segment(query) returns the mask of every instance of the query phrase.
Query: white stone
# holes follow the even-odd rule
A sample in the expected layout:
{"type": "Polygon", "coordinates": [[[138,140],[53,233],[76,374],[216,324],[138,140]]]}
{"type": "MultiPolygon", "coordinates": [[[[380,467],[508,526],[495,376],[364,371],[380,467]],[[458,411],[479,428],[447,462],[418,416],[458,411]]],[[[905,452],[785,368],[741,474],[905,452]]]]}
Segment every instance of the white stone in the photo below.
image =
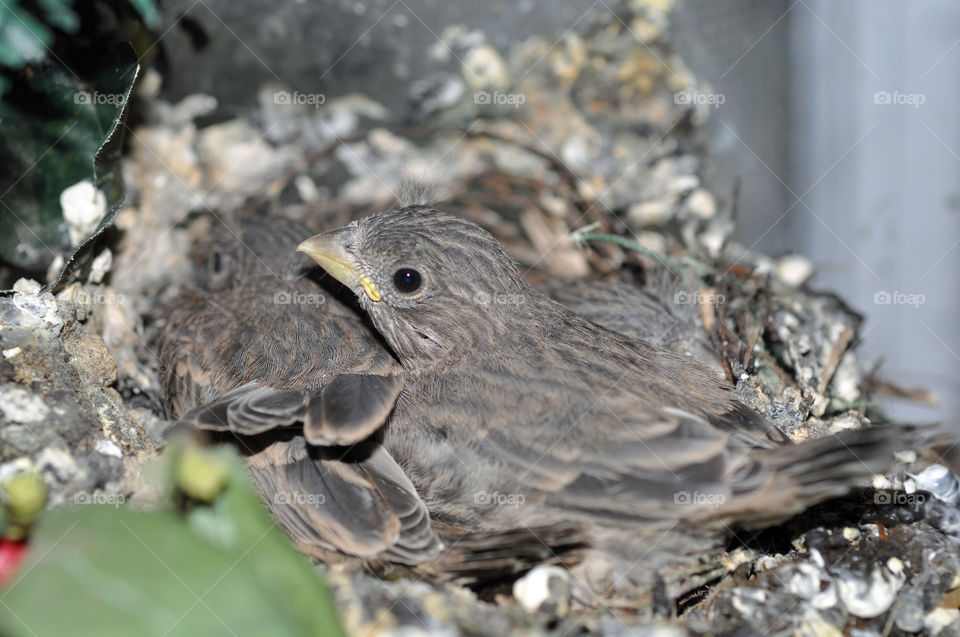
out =
{"type": "Polygon", "coordinates": [[[294,182],[295,187],[301,200],[307,203],[312,203],[320,200],[320,192],[314,180],[308,174],[300,174],[295,177],[294,182]]]}
{"type": "Polygon", "coordinates": [[[960,618],[960,609],[938,607],[925,616],[924,621],[924,627],[930,635],[936,635],[959,618],[960,618]]]}
{"type": "Polygon", "coordinates": [[[8,420],[17,423],[25,424],[43,421],[49,414],[49,408],[40,397],[23,388],[14,386],[0,393],[0,409],[8,420]]]}
{"type": "Polygon", "coordinates": [[[824,619],[820,614],[815,611],[807,611],[804,616],[800,626],[795,635],[801,635],[805,637],[842,637],[842,631],[835,626],[824,619]]]}
{"type": "Polygon", "coordinates": [[[851,614],[861,618],[870,619],[879,616],[888,610],[892,604],[903,583],[903,578],[874,568],[866,579],[852,578],[837,578],[837,586],[839,596],[844,605],[851,614]]]}
{"type": "Polygon", "coordinates": [[[658,199],[635,203],[630,205],[627,212],[628,218],[636,224],[642,227],[663,225],[672,218],[674,209],[674,201],[672,197],[667,197],[658,199]]]}
{"type": "Polygon", "coordinates": [[[482,44],[469,50],[463,60],[463,73],[464,79],[471,89],[476,91],[483,90],[489,90],[503,91],[509,86],[510,80],[508,67],[496,49],[487,44],[482,44]]]}
{"type": "Polygon", "coordinates": [[[896,460],[905,464],[911,464],[917,461],[917,453],[912,450],[904,450],[902,451],[898,451],[893,454],[896,460]]]}
{"type": "Polygon", "coordinates": [[[798,563],[795,568],[795,572],[791,575],[787,581],[787,588],[792,594],[805,599],[809,599],[813,597],[820,591],[821,573],[818,569],[807,563],[798,563]]]}
{"type": "Polygon", "coordinates": [[[65,189],[60,195],[60,204],[70,237],[72,245],[78,245],[93,232],[106,212],[107,206],[105,195],[89,180],[83,180],[65,189]]]}
{"type": "Polygon", "coordinates": [[[815,270],[811,261],[807,258],[801,255],[790,254],[783,257],[778,260],[775,269],[776,276],[783,282],[788,285],[794,287],[798,287],[808,281],[813,275],[815,270]]]}
{"type": "Polygon", "coordinates": [[[61,449],[47,447],[41,452],[37,459],[36,466],[43,471],[50,471],[55,475],[57,479],[63,482],[69,481],[78,473],[79,469],[73,456],[61,449]]]}
{"type": "Polygon", "coordinates": [[[92,261],[90,273],[88,280],[91,283],[101,283],[111,268],[113,259],[111,249],[105,248],[92,261]]]}
{"type": "Polygon", "coordinates": [[[893,574],[898,576],[904,574],[905,566],[902,560],[895,556],[888,559],[886,563],[887,569],[893,574]]]}
{"type": "Polygon", "coordinates": [[[823,610],[835,607],[838,602],[838,598],[837,587],[833,579],[827,579],[827,584],[825,588],[817,593],[810,601],[811,605],[815,608],[823,610]]]}
{"type": "Polygon", "coordinates": [[[872,483],[872,487],[877,490],[891,490],[893,487],[893,485],[889,478],[883,475],[878,474],[873,476],[872,483]]]}
{"type": "Polygon", "coordinates": [[[536,612],[549,602],[556,604],[556,614],[561,617],[569,611],[569,575],[565,570],[559,567],[550,565],[542,565],[536,567],[514,583],[513,594],[521,606],[529,612],[536,612]],[[558,579],[561,584],[559,588],[561,592],[558,599],[556,588],[558,579]]]}
{"type": "Polygon", "coordinates": [[[113,442],[109,440],[99,440],[95,446],[95,450],[102,455],[122,459],[123,455],[121,449],[113,442]]]}
{"type": "Polygon", "coordinates": [[[945,466],[938,464],[934,464],[927,467],[917,475],[913,476],[919,488],[932,494],[937,498],[945,502],[956,504],[960,499],[960,479],[945,466]]]}
{"type": "Polygon", "coordinates": [[[810,556],[812,563],[822,569],[825,567],[825,560],[822,555],[819,549],[814,548],[810,550],[810,556]]]}
{"type": "Polygon", "coordinates": [[[16,281],[13,286],[14,293],[30,296],[34,296],[39,294],[42,287],[40,283],[31,279],[21,278],[16,281]]]}
{"type": "Polygon", "coordinates": [[[741,614],[745,616],[752,616],[757,612],[757,608],[766,603],[767,594],[765,590],[741,586],[733,589],[731,597],[731,602],[735,609],[741,614]]]}
{"type": "Polygon", "coordinates": [[[57,302],[51,293],[39,293],[39,284],[32,280],[20,279],[14,285],[13,305],[19,309],[26,324],[50,330],[58,334],[63,326],[63,318],[59,315],[57,302]]]}
{"type": "Polygon", "coordinates": [[[715,198],[710,192],[703,188],[696,188],[685,200],[683,206],[684,210],[701,219],[709,219],[715,216],[717,207],[715,198]]]}

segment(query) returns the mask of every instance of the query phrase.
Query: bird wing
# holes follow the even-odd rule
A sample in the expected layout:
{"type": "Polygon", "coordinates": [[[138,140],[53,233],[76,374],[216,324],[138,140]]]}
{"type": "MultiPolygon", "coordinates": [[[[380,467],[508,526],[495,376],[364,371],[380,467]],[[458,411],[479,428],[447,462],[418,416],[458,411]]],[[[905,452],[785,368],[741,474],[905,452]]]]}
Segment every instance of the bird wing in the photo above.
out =
{"type": "MultiPolygon", "coordinates": [[[[583,510],[595,515],[622,518],[673,520],[690,512],[690,503],[710,505],[729,497],[736,485],[746,484],[760,467],[752,451],[777,446],[765,436],[733,423],[721,425],[693,409],[669,405],[670,395],[649,396],[630,387],[635,378],[605,374],[602,383],[588,377],[592,371],[584,362],[565,371],[561,364],[553,364],[546,374],[532,355],[520,361],[491,358],[442,370],[440,374],[418,384],[419,394],[402,398],[401,427],[387,427],[392,440],[418,428],[417,421],[433,424],[452,440],[446,444],[469,467],[495,467],[498,475],[492,484],[503,493],[539,493],[545,502],[567,511],[583,510]]],[[[726,406],[736,412],[738,404],[725,394],[726,406]]],[[[430,466],[410,470],[429,475],[430,466]]],[[[406,451],[401,461],[417,463],[406,451]]],[[[482,480],[489,474],[479,471],[482,480]]]]}
{"type": "MultiPolygon", "coordinates": [[[[626,385],[617,384],[593,394],[571,390],[575,377],[554,372],[548,380],[530,375],[522,386],[505,373],[475,367],[459,376],[447,373],[460,393],[451,392],[439,381],[434,387],[457,398],[442,411],[446,422],[460,425],[446,431],[455,438],[449,445],[466,459],[467,451],[488,470],[474,467],[474,475],[487,479],[495,466],[498,478],[487,486],[502,493],[523,493],[529,502],[535,498],[553,511],[554,519],[616,524],[634,520],[667,527],[677,522],[707,525],[739,523],[750,527],[776,523],[822,500],[848,492],[851,486],[890,465],[893,449],[902,448],[909,436],[904,428],[888,427],[849,431],[799,445],[775,443],[766,436],[756,436],[753,424],[739,425],[742,419],[760,417],[729,398],[719,411],[731,421],[714,418],[709,410],[703,412],[646,401],[626,385]]],[[[524,507],[499,507],[489,515],[524,516],[524,507]]]]}
{"type": "Polygon", "coordinates": [[[521,469],[521,475],[547,493],[546,501],[568,510],[588,511],[594,514],[650,520],[677,518],[694,506],[714,504],[728,498],[733,485],[745,479],[756,465],[747,447],[735,444],[730,435],[716,428],[701,416],[673,408],[658,408],[631,415],[620,414],[601,404],[584,407],[579,423],[567,422],[553,437],[521,433],[523,428],[493,429],[484,438],[521,469]]]}
{"type": "Polygon", "coordinates": [[[251,474],[272,513],[296,543],[307,553],[323,558],[333,551],[366,560],[383,559],[410,565],[434,557],[443,545],[432,528],[427,510],[413,486],[387,451],[378,443],[372,442],[348,449],[311,447],[299,435],[271,442],[265,450],[250,457],[251,474]]]}
{"type": "Polygon", "coordinates": [[[342,374],[317,389],[305,390],[278,389],[254,383],[249,383],[228,392],[188,412],[180,418],[179,423],[205,430],[227,431],[240,435],[256,435],[272,429],[302,423],[304,436],[310,444],[324,446],[353,444],[366,438],[384,424],[394,405],[401,386],[401,378],[396,375],[342,374]]]}

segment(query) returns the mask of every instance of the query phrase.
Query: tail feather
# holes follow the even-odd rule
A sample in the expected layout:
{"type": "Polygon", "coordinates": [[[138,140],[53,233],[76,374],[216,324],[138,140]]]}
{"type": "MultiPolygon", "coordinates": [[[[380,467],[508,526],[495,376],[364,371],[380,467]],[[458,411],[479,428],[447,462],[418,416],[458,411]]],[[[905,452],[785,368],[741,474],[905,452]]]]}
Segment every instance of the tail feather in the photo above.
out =
{"type": "Polygon", "coordinates": [[[918,440],[923,440],[931,432],[929,427],[909,425],[884,425],[855,430],[849,430],[796,445],[787,445],[759,453],[757,460],[765,466],[764,475],[774,476],[772,480],[761,486],[733,496],[731,500],[718,509],[716,516],[734,520],[746,527],[757,528],[779,523],[822,501],[845,495],[855,488],[866,484],[874,475],[888,472],[895,464],[894,452],[915,447],[918,440]]]}

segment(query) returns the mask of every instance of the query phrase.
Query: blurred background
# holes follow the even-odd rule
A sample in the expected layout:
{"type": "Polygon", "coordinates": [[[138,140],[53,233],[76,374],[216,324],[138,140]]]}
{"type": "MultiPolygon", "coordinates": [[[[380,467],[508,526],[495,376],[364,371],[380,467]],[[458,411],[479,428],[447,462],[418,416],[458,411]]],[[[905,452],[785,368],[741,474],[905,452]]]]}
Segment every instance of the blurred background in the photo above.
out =
{"type": "Polygon", "coordinates": [[[960,285],[960,120],[956,115],[960,86],[960,5],[946,1],[926,0],[919,2],[832,0],[780,1],[680,0],[675,17],[676,43],[691,66],[727,98],[709,125],[716,161],[709,178],[719,185],[738,175],[742,178],[742,204],[736,232],[744,243],[768,252],[795,251],[811,257],[818,271],[811,284],[838,292],[867,316],[860,349],[867,357],[883,361],[884,375],[906,385],[936,390],[941,403],[931,408],[903,402],[889,402],[889,413],[900,418],[960,420],[960,331],[957,320],[960,285]]]}

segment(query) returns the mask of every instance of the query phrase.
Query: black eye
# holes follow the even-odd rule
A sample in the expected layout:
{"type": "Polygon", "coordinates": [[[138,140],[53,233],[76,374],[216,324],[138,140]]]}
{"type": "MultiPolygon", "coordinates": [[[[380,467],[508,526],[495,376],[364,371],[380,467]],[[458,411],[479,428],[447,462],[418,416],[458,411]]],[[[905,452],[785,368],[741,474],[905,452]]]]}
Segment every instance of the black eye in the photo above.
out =
{"type": "Polygon", "coordinates": [[[401,268],[394,273],[393,278],[393,283],[396,289],[403,293],[412,293],[419,289],[422,282],[422,278],[419,272],[410,268],[401,268]]]}

